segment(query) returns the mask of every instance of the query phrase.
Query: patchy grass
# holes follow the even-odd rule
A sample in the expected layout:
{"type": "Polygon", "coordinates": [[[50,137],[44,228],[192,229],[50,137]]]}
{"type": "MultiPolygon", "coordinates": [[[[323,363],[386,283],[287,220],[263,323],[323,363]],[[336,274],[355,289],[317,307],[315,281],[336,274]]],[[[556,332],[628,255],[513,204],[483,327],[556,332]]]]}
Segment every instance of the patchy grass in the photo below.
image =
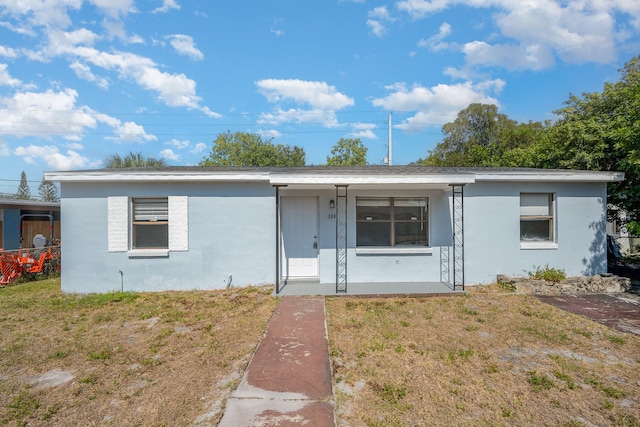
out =
{"type": "Polygon", "coordinates": [[[0,288],[0,425],[108,425],[131,426],[191,425],[202,415],[207,423],[214,426],[221,415],[219,411],[230,391],[228,384],[236,384],[265,329],[277,300],[271,296],[272,287],[233,289],[222,291],[139,293],[114,293],[82,296],[61,293],[59,278],[0,288]]]}
{"type": "Polygon", "coordinates": [[[602,325],[544,304],[533,297],[508,293],[502,287],[495,286],[472,288],[468,296],[449,297],[364,299],[327,298],[328,327],[336,396],[338,426],[484,425],[640,426],[640,337],[614,331],[602,325]]]}

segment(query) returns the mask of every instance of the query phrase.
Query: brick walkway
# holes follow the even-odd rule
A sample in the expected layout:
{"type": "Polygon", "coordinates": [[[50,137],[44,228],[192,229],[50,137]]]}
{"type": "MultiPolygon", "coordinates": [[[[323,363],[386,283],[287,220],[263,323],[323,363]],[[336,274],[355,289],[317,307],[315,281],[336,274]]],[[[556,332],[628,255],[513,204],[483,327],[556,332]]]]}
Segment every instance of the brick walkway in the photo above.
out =
{"type": "Polygon", "coordinates": [[[333,398],[327,336],[324,299],[317,297],[285,297],[280,299],[265,335],[248,367],[240,384],[228,401],[219,427],[280,426],[334,426],[333,398]]]}

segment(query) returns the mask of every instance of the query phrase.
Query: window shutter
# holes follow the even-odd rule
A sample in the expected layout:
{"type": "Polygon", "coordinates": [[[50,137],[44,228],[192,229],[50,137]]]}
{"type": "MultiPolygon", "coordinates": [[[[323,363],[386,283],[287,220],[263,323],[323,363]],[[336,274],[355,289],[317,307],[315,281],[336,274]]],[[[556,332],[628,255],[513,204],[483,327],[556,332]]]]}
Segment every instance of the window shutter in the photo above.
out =
{"type": "Polygon", "coordinates": [[[169,251],[189,251],[188,226],[188,196],[171,196],[168,198],[169,216],[169,251]]]}
{"type": "Polygon", "coordinates": [[[129,230],[128,223],[129,211],[128,204],[128,197],[124,196],[113,196],[108,198],[108,252],[126,252],[128,249],[128,244],[129,230]]]}

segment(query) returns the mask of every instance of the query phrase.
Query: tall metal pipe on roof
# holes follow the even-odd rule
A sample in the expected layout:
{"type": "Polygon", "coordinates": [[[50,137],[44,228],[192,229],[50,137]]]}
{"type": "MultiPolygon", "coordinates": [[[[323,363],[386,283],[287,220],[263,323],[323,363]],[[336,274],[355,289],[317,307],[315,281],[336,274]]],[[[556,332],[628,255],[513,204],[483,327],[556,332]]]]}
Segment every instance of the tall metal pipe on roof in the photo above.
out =
{"type": "Polygon", "coordinates": [[[392,161],[392,112],[389,113],[388,124],[388,150],[387,161],[387,165],[390,166],[393,164],[392,161]]]}

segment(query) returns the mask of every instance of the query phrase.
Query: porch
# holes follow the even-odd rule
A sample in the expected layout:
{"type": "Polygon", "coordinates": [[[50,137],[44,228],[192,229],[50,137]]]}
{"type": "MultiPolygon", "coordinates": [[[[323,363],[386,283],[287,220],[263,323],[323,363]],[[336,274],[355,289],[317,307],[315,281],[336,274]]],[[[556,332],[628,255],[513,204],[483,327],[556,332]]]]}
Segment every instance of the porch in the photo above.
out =
{"type": "Polygon", "coordinates": [[[280,283],[280,293],[276,295],[274,290],[274,295],[279,296],[313,296],[317,295],[326,296],[367,296],[371,297],[380,296],[398,297],[405,296],[425,296],[448,295],[464,295],[466,292],[462,290],[454,290],[453,285],[439,282],[380,282],[348,283],[347,292],[336,293],[336,283],[320,283],[317,281],[293,280],[288,280],[280,283]]]}
{"type": "Polygon", "coordinates": [[[414,182],[405,176],[382,177],[378,176],[293,176],[288,174],[270,177],[276,196],[276,295],[414,295],[447,294],[464,289],[463,188],[469,181],[460,177],[427,177],[414,182]],[[413,280],[439,280],[438,282],[413,282],[413,280]],[[327,283],[327,277],[335,276],[335,282],[327,283]],[[432,219],[439,226],[431,228],[432,219]],[[304,279],[318,277],[315,281],[304,279]]]}

